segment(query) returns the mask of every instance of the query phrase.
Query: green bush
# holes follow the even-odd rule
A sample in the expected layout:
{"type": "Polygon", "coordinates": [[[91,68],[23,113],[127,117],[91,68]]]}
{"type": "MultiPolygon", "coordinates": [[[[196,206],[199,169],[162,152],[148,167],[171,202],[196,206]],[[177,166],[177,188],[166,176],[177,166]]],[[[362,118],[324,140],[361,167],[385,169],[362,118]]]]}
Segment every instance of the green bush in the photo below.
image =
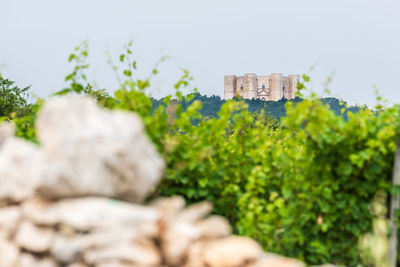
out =
{"type": "Polygon", "coordinates": [[[263,244],[265,249],[300,258],[312,264],[328,262],[344,265],[355,265],[360,262],[357,245],[360,235],[371,229],[372,216],[368,208],[377,190],[390,191],[395,137],[398,130],[398,106],[376,113],[366,109],[355,114],[349,113],[347,122],[316,100],[306,100],[294,107],[288,106],[288,115],[283,119],[281,135],[274,142],[271,153],[271,160],[266,167],[255,168],[239,202],[239,206],[242,214],[236,225],[239,233],[251,236],[259,240],[263,244]]]}
{"type": "Polygon", "coordinates": [[[15,82],[9,80],[3,77],[0,72],[0,117],[21,117],[30,113],[31,113],[31,106],[28,102],[29,92],[29,87],[23,88],[22,89],[15,85],[15,82]]]}

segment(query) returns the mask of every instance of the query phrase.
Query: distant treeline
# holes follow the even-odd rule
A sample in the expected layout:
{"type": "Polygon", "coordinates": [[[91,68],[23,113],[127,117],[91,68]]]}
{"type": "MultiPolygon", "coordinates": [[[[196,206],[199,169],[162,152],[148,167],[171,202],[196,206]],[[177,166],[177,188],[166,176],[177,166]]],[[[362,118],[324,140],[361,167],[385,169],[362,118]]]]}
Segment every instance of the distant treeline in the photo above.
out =
{"type": "MultiPolygon", "coordinates": [[[[250,112],[257,112],[259,113],[263,110],[265,110],[265,114],[268,114],[274,118],[278,120],[282,117],[286,115],[286,110],[285,105],[288,101],[291,102],[298,103],[304,100],[301,98],[296,98],[292,100],[282,99],[278,101],[265,101],[257,99],[247,100],[249,99],[239,99],[239,98],[235,101],[244,101],[248,104],[248,108],[250,112]]],[[[211,95],[213,96],[202,95],[199,93],[194,93],[193,99],[189,101],[186,100],[186,97],[183,97],[183,101],[181,103],[183,108],[188,107],[193,101],[197,100],[201,101],[202,105],[201,114],[206,117],[216,117],[219,110],[223,103],[227,102],[219,96],[211,95]]],[[[342,112],[343,110],[348,111],[355,113],[359,111],[363,107],[357,106],[347,106],[346,102],[344,102],[336,98],[330,97],[326,98],[322,98],[321,100],[323,104],[328,104],[331,109],[337,114],[341,114],[346,120],[347,118],[346,112],[342,112]]],[[[154,108],[163,103],[163,99],[152,99],[154,108]]]]}

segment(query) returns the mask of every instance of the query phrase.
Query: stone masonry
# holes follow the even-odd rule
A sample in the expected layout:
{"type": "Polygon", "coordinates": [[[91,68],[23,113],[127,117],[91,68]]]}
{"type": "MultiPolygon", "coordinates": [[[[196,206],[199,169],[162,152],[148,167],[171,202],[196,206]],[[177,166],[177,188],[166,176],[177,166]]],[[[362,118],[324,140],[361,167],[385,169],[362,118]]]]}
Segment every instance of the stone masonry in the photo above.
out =
{"type": "Polygon", "coordinates": [[[274,73],[270,75],[257,75],[253,73],[250,73],[243,76],[227,75],[224,79],[224,100],[232,99],[235,96],[240,96],[245,99],[259,99],[267,101],[277,101],[283,98],[289,99],[293,99],[297,90],[297,83],[299,80],[299,75],[292,75],[284,76],[280,73],[274,73]]]}

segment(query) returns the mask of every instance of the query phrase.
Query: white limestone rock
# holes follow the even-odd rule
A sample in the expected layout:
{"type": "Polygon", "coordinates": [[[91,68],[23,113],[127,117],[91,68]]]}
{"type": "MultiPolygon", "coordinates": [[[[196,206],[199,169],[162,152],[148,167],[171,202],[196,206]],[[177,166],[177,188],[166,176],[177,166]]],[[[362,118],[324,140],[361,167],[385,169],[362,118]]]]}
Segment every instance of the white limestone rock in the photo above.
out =
{"type": "MultiPolygon", "coordinates": [[[[203,202],[197,203],[177,212],[171,216],[167,216],[164,221],[162,221],[163,230],[161,234],[161,249],[166,262],[169,265],[178,265],[182,263],[186,256],[188,248],[191,244],[202,237],[202,227],[194,225],[211,212],[212,206],[210,202],[204,201],[203,202]]],[[[177,210],[180,209],[179,201],[176,201],[177,203],[171,206],[176,206],[177,210]]]]}
{"type": "Polygon", "coordinates": [[[208,241],[206,240],[201,240],[193,243],[192,243],[188,249],[184,267],[206,267],[205,263],[204,262],[204,250],[207,245],[208,241]]]}
{"type": "Polygon", "coordinates": [[[79,260],[84,244],[84,238],[80,236],[70,236],[59,234],[57,234],[54,239],[51,245],[50,249],[50,253],[53,258],[58,262],[64,264],[71,264],[79,260]]]}
{"type": "Polygon", "coordinates": [[[41,171],[42,163],[42,156],[39,149],[34,145],[26,141],[11,136],[4,141],[0,148],[0,200],[8,201],[13,203],[17,203],[25,200],[29,198],[34,194],[41,171]]]}
{"type": "Polygon", "coordinates": [[[197,228],[198,228],[201,234],[201,238],[210,239],[214,239],[226,237],[230,235],[231,233],[231,227],[228,221],[228,220],[221,216],[218,216],[214,215],[200,221],[195,224],[197,228]]]}
{"type": "Polygon", "coordinates": [[[275,254],[269,253],[265,253],[261,258],[257,260],[246,265],[246,267],[262,267],[266,266],[275,267],[305,267],[305,264],[298,260],[290,258],[288,258],[275,254]]]}
{"type": "Polygon", "coordinates": [[[211,213],[212,209],[212,205],[209,201],[204,201],[191,205],[175,215],[174,220],[177,221],[183,221],[193,223],[198,221],[203,218],[207,215],[211,213]]]}
{"type": "Polygon", "coordinates": [[[155,199],[152,203],[151,201],[150,206],[155,208],[159,210],[162,216],[163,220],[169,220],[170,218],[175,216],[178,212],[182,211],[185,207],[185,201],[183,197],[179,196],[175,196],[173,197],[162,197],[155,199]]]}
{"type": "Polygon", "coordinates": [[[120,242],[106,246],[96,247],[85,252],[83,257],[85,262],[90,265],[91,264],[99,264],[104,262],[116,260],[117,261],[127,262],[131,264],[142,266],[159,266],[161,263],[161,256],[157,248],[153,242],[149,240],[139,240],[141,241],[120,242]]]}
{"type": "Polygon", "coordinates": [[[1,122],[3,123],[0,123],[0,146],[9,138],[14,136],[15,130],[15,128],[13,124],[5,122],[1,122]]]}
{"type": "Polygon", "coordinates": [[[90,195],[98,195],[124,199],[136,202],[140,202],[159,181],[163,173],[164,163],[153,145],[145,134],[144,127],[138,116],[132,113],[117,111],[109,111],[99,108],[93,100],[87,97],[77,96],[50,99],[43,107],[38,117],[36,124],[38,138],[44,150],[47,166],[38,190],[41,195],[48,198],[55,198],[90,195]]]}
{"type": "Polygon", "coordinates": [[[204,261],[206,266],[213,267],[238,267],[243,265],[244,263],[258,259],[263,253],[262,249],[258,243],[251,239],[246,237],[231,236],[229,237],[209,242],[204,251],[204,261]]]}
{"type": "MultiPolygon", "coordinates": [[[[125,246],[133,244],[136,252],[138,247],[142,247],[145,252],[148,252],[149,242],[151,247],[155,248],[151,242],[139,232],[134,228],[123,227],[121,228],[117,225],[114,227],[110,227],[86,234],[64,235],[58,234],[55,238],[50,250],[51,256],[61,263],[66,264],[71,264],[78,261],[85,252],[90,259],[95,254],[99,251],[103,251],[103,249],[116,247],[123,245],[125,246]]],[[[147,254],[143,254],[144,257],[147,254]]]]}
{"type": "Polygon", "coordinates": [[[194,225],[190,223],[182,221],[177,221],[167,227],[161,237],[161,249],[165,260],[168,265],[175,266],[181,264],[185,257],[188,249],[190,245],[201,237],[201,234],[198,228],[194,225]]]}
{"type": "Polygon", "coordinates": [[[35,223],[35,224],[49,226],[53,226],[61,221],[60,216],[61,216],[59,210],[54,208],[54,203],[43,199],[39,197],[34,197],[21,204],[23,216],[35,223]]]}
{"type": "Polygon", "coordinates": [[[7,238],[11,238],[14,235],[17,228],[20,220],[21,218],[21,210],[19,206],[10,206],[8,207],[0,208],[0,232],[3,236],[7,238]]]}
{"type": "Polygon", "coordinates": [[[153,208],[101,197],[85,197],[81,198],[64,199],[53,203],[40,200],[30,201],[23,206],[23,215],[39,225],[47,225],[51,226],[56,224],[65,225],[80,231],[84,231],[102,228],[107,228],[111,229],[115,226],[121,227],[125,226],[133,228],[145,235],[151,236],[156,235],[157,229],[157,222],[160,218],[160,214],[157,210],[153,208]]]}
{"type": "Polygon", "coordinates": [[[76,263],[73,263],[66,266],[67,267],[88,267],[86,264],[82,263],[78,263],[80,262],[76,263]]]}
{"type": "MultiPolygon", "coordinates": [[[[27,253],[23,253],[19,256],[18,263],[19,264],[13,266],[15,266],[20,267],[55,267],[59,266],[54,260],[48,257],[40,258],[36,257],[31,254],[27,253]]],[[[10,267],[14,267],[12,266],[10,266],[10,267]]]]}
{"type": "Polygon", "coordinates": [[[39,227],[28,221],[23,221],[20,225],[17,231],[15,239],[16,244],[20,247],[28,251],[39,253],[47,252],[50,248],[54,237],[54,231],[52,228],[44,227],[39,227]]]}
{"type": "Polygon", "coordinates": [[[0,267],[11,267],[16,266],[20,251],[19,250],[14,244],[7,240],[1,237],[0,238],[0,267]]]}
{"type": "MultiPolygon", "coordinates": [[[[103,262],[102,262],[96,265],[96,267],[136,267],[139,265],[136,265],[129,263],[117,260],[108,260],[103,262]]],[[[150,266],[144,266],[140,265],[140,267],[152,267],[150,266]]],[[[158,265],[157,267],[159,267],[158,265]]]]}
{"type": "Polygon", "coordinates": [[[153,239],[156,239],[156,235],[153,234],[156,233],[152,231],[150,236],[146,230],[142,231],[139,229],[144,229],[145,226],[136,227],[122,226],[118,225],[118,227],[113,227],[101,228],[97,229],[86,236],[84,240],[82,249],[84,250],[89,249],[95,247],[108,246],[122,242],[127,243],[134,241],[153,239]]]}

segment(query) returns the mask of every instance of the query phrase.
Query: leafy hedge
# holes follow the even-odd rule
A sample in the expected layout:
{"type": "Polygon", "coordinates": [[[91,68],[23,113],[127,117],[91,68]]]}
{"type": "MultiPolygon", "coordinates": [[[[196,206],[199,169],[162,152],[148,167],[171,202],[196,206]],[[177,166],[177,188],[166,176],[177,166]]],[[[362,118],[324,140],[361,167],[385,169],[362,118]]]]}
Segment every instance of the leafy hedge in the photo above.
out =
{"type": "MultiPolygon", "coordinates": [[[[223,104],[215,117],[203,117],[200,112],[202,104],[193,94],[183,97],[181,91],[188,87],[191,77],[187,71],[175,85],[176,95],[163,98],[163,104],[154,106],[151,98],[145,94],[151,79],[134,79],[132,74],[136,69],[136,63],[132,58],[131,43],[119,58],[127,67],[121,71],[124,78],[119,89],[112,98],[103,90],[96,90],[89,85],[82,71],[86,68],[82,61],[88,54],[86,50],[78,47],[70,60],[76,63],[73,73],[66,77],[70,85],[59,94],[72,92],[93,95],[105,108],[135,111],[143,118],[149,136],[168,163],[164,181],[154,191],[151,197],[162,195],[182,195],[190,202],[208,199],[214,203],[215,213],[226,216],[233,225],[235,232],[256,238],[266,250],[302,259],[311,264],[319,264],[327,262],[352,266],[360,263],[358,242],[361,235],[371,230],[372,216],[368,206],[379,189],[390,193],[394,144],[399,128],[399,106],[376,110],[362,109],[355,114],[344,110],[346,116],[336,113],[320,100],[313,98],[294,104],[290,102],[286,103],[286,116],[282,118],[279,124],[264,113],[253,113],[248,110],[246,104],[240,101],[229,101],[223,104]],[[183,108],[182,103],[190,103],[183,108]]],[[[34,114],[21,123],[24,118],[16,120],[19,135],[32,140],[34,135],[28,126],[34,123],[34,114]]],[[[157,72],[156,68],[151,71],[154,76],[157,72]]],[[[298,84],[300,89],[306,85],[298,84]]]]}
{"type": "MultiPolygon", "coordinates": [[[[288,115],[282,121],[280,127],[274,128],[263,114],[255,115],[231,101],[223,105],[217,119],[203,120],[196,126],[190,125],[190,118],[194,117],[197,103],[193,105],[193,110],[178,115],[171,128],[155,131],[164,135],[150,135],[158,145],[168,163],[166,178],[158,190],[161,194],[168,195],[180,194],[192,201],[208,199],[215,203],[215,212],[229,218],[238,233],[250,236],[261,242],[266,250],[300,258],[312,264],[331,262],[338,264],[355,265],[360,262],[357,246],[361,234],[370,231],[372,219],[369,206],[377,190],[390,191],[395,136],[398,128],[398,107],[375,113],[366,109],[355,114],[348,113],[348,122],[317,100],[306,100],[294,106],[287,105],[288,115]],[[241,113],[236,113],[231,121],[232,112],[239,109],[241,113]]],[[[148,125],[149,129],[161,123],[154,116],[148,125]]]]}

